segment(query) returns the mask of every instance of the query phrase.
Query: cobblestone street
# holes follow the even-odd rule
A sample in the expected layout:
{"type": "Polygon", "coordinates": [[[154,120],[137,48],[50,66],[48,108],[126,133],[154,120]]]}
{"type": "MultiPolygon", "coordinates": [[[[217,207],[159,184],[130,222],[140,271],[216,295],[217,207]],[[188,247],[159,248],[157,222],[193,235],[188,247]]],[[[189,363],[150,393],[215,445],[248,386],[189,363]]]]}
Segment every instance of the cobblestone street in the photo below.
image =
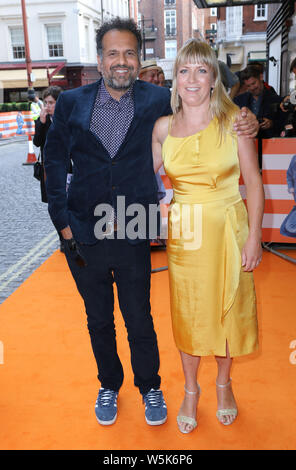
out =
{"type": "Polygon", "coordinates": [[[26,138],[22,140],[0,143],[0,304],[4,301],[19,285],[59,247],[58,236],[48,214],[47,205],[41,202],[39,182],[33,178],[33,165],[22,165],[27,161],[28,147],[28,142],[26,138]]]}

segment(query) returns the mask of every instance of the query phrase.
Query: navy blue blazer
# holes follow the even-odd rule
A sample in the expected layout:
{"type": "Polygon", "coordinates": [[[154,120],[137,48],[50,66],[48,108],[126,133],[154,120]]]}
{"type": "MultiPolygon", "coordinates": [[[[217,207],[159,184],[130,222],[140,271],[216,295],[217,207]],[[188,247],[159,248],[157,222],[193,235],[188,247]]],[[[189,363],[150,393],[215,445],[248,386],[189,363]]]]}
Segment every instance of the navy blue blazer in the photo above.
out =
{"type": "MultiPolygon", "coordinates": [[[[100,217],[94,215],[95,209],[99,204],[109,204],[116,208],[117,196],[125,196],[125,207],[135,203],[142,204],[148,216],[149,204],[158,204],[157,185],[153,168],[152,149],[152,132],[155,121],[161,116],[171,114],[170,93],[168,89],[137,80],[134,85],[134,98],[135,108],[134,117],[126,136],[116,156],[112,159],[98,137],[90,131],[90,122],[100,81],[64,92],[58,96],[52,124],[49,129],[44,150],[44,156],[49,215],[58,231],[70,225],[75,239],[82,243],[93,244],[98,241],[94,232],[95,226],[100,217]],[[66,178],[70,155],[73,163],[73,178],[66,194],[66,178]]],[[[132,219],[127,217],[126,224],[132,219]]],[[[149,226],[147,221],[147,239],[149,226]]],[[[137,243],[138,239],[130,242],[137,243]]]]}

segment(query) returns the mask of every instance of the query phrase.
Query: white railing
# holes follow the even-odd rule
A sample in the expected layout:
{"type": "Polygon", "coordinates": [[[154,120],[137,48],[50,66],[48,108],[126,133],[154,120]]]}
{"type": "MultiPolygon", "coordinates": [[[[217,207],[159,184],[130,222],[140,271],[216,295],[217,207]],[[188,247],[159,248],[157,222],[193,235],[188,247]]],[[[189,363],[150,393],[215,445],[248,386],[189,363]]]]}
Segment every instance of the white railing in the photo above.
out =
{"type": "Polygon", "coordinates": [[[243,13],[242,7],[228,7],[226,10],[226,20],[217,22],[217,41],[234,41],[240,39],[243,33],[242,27],[243,21],[242,13],[243,13]]]}

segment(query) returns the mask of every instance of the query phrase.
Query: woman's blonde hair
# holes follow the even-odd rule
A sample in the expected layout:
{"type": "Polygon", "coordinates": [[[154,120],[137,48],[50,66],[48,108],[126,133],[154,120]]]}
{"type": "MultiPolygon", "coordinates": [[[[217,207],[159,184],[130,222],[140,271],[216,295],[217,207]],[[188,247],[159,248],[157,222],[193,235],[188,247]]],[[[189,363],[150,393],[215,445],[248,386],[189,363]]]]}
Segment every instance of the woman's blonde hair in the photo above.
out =
{"type": "Polygon", "coordinates": [[[205,65],[212,71],[214,80],[214,85],[211,92],[210,107],[211,118],[217,117],[220,130],[220,142],[222,137],[226,131],[232,131],[232,127],[234,118],[237,114],[239,109],[229,97],[222,83],[220,73],[218,61],[215,53],[212,49],[206,42],[195,39],[189,39],[178,52],[175,62],[173,72],[173,79],[171,101],[171,106],[174,115],[175,115],[182,110],[182,100],[177,91],[177,75],[180,67],[187,63],[197,63],[205,65]]]}

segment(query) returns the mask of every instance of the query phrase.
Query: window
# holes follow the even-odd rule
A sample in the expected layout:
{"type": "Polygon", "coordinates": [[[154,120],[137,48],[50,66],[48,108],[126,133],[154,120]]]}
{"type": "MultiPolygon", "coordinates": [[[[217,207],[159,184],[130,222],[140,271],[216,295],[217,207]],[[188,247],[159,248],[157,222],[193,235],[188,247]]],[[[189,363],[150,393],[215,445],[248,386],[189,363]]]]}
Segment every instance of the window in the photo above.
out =
{"type": "Polygon", "coordinates": [[[11,27],[10,30],[12,49],[13,59],[24,59],[25,57],[25,48],[24,39],[23,28],[21,27],[11,27]]]}
{"type": "Polygon", "coordinates": [[[47,35],[49,52],[49,57],[62,57],[64,54],[63,47],[62,34],[61,25],[47,25],[46,27],[47,31],[47,35]]]}
{"type": "Polygon", "coordinates": [[[217,24],[216,23],[212,23],[210,24],[211,30],[216,31],[217,31],[217,24]]]}
{"type": "Polygon", "coordinates": [[[243,7],[241,6],[236,6],[234,7],[226,7],[226,38],[230,40],[233,39],[239,39],[242,35],[242,29],[243,11],[243,7]]]}
{"type": "Polygon", "coordinates": [[[165,13],[165,33],[167,36],[171,36],[176,35],[176,10],[166,10],[165,13]]]}
{"type": "Polygon", "coordinates": [[[176,4],[176,0],[164,0],[164,2],[165,6],[169,6],[174,5],[176,4]]]}
{"type": "Polygon", "coordinates": [[[210,11],[210,16],[217,16],[217,8],[211,8],[210,11]]]}
{"type": "Polygon", "coordinates": [[[175,40],[166,40],[165,43],[165,58],[168,59],[175,59],[177,54],[177,41],[175,40]]]}
{"type": "Polygon", "coordinates": [[[266,21],[267,19],[267,5],[265,4],[254,5],[254,20],[261,21],[266,21]]]}

